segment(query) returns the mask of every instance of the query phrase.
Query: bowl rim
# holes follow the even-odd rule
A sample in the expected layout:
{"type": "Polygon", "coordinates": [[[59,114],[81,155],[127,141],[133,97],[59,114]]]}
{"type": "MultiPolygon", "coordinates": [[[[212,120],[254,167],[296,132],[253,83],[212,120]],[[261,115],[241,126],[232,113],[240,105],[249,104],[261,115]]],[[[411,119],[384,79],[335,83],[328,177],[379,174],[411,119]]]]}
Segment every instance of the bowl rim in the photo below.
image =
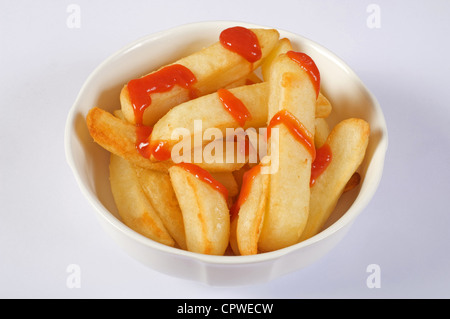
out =
{"type": "Polygon", "coordinates": [[[198,22],[186,23],[164,30],[145,35],[121,47],[97,65],[84,82],[78,93],[76,98],[69,111],[66,120],[64,134],[65,155],[67,163],[71,169],[77,184],[85,198],[90,202],[98,216],[129,238],[149,248],[153,248],[162,253],[188,258],[207,264],[226,265],[239,265],[266,262],[274,260],[321,241],[330,236],[353,221],[368,204],[373,197],[381,181],[388,144],[388,133],[385,118],[379,103],[374,95],[352,69],[338,56],[320,44],[301,35],[280,28],[276,28],[281,34],[290,35],[302,40],[319,52],[331,59],[360,85],[368,95],[376,111],[382,135],[374,152],[373,156],[378,155],[382,159],[379,164],[377,179],[369,185],[369,189],[365,190],[365,197],[358,195],[344,215],[327,228],[314,236],[297,244],[274,251],[247,256],[221,256],[201,254],[168,246],[152,240],[136,232],[127,226],[110,212],[85,186],[76,168],[72,146],[72,132],[77,108],[88,85],[99,72],[115,58],[137,48],[146,42],[169,33],[174,33],[186,28],[227,27],[234,25],[239,25],[250,28],[274,28],[270,26],[234,20],[209,20],[198,22]]]}

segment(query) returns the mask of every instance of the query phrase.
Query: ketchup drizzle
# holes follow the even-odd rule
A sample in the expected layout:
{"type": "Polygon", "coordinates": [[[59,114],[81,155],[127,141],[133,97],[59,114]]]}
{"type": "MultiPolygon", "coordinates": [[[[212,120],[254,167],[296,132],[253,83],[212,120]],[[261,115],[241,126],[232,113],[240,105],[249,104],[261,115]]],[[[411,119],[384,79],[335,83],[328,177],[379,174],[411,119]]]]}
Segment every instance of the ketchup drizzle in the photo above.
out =
{"type": "Polygon", "coordinates": [[[233,117],[239,124],[242,128],[247,120],[251,119],[251,115],[250,113],[242,101],[235,96],[229,91],[225,89],[219,89],[217,92],[218,96],[224,107],[233,117]]]}
{"type": "Polygon", "coordinates": [[[152,141],[150,144],[150,149],[151,153],[154,157],[156,160],[161,161],[169,160],[171,157],[171,149],[168,141],[159,140],[157,141],[152,141]]]}
{"type": "Polygon", "coordinates": [[[149,138],[153,129],[152,127],[143,125],[137,125],[135,126],[136,130],[136,148],[143,157],[148,158],[150,157],[151,153],[151,149],[149,145],[149,138]]]}
{"type": "Polygon", "coordinates": [[[299,120],[291,113],[284,109],[275,114],[271,120],[267,128],[267,139],[269,139],[271,135],[271,129],[275,126],[280,124],[284,124],[288,129],[294,138],[302,144],[307,149],[311,156],[313,161],[314,161],[316,155],[316,151],[314,145],[314,141],[313,136],[299,120]]]}
{"type": "Polygon", "coordinates": [[[258,61],[262,56],[262,52],[259,43],[258,39],[254,32],[249,29],[240,26],[236,26],[223,30],[220,35],[219,40],[223,47],[229,50],[238,54],[251,63],[258,61]]]}
{"type": "Polygon", "coordinates": [[[190,98],[194,98],[196,94],[192,86],[197,80],[193,73],[187,68],[179,64],[174,64],[165,67],[157,71],[140,78],[129,81],[127,85],[130,98],[133,108],[136,126],[136,148],[143,157],[148,158],[152,155],[158,160],[166,160],[170,158],[170,151],[167,147],[167,143],[163,141],[154,142],[149,146],[149,140],[152,129],[153,128],[143,125],[143,115],[145,110],[150,106],[152,101],[151,96],[152,93],[160,93],[170,91],[176,84],[189,90],[190,98]]]}
{"type": "Polygon", "coordinates": [[[332,159],[332,154],[330,146],[328,144],[324,144],[323,146],[317,149],[316,153],[316,157],[312,164],[311,171],[310,187],[312,187],[315,183],[316,179],[324,172],[329,165],[332,159]]]}
{"type": "Polygon", "coordinates": [[[197,178],[201,180],[209,185],[222,194],[227,201],[228,197],[228,191],[226,187],[212,177],[212,176],[209,172],[202,168],[197,165],[190,163],[189,163],[182,162],[175,165],[178,166],[182,168],[188,172],[192,174],[197,178]]]}
{"type": "Polygon", "coordinates": [[[192,93],[192,85],[197,81],[195,76],[189,69],[182,65],[178,64],[174,64],[165,67],[155,72],[149,74],[141,78],[135,79],[128,82],[128,89],[135,116],[135,122],[138,124],[142,124],[144,111],[151,105],[151,98],[150,94],[155,93],[160,93],[169,91],[176,85],[189,89],[192,93]]]}
{"type": "Polygon", "coordinates": [[[298,64],[303,70],[307,72],[316,92],[316,98],[317,100],[320,90],[320,73],[315,63],[310,56],[304,53],[300,52],[293,51],[289,51],[285,54],[292,60],[298,64]]]}

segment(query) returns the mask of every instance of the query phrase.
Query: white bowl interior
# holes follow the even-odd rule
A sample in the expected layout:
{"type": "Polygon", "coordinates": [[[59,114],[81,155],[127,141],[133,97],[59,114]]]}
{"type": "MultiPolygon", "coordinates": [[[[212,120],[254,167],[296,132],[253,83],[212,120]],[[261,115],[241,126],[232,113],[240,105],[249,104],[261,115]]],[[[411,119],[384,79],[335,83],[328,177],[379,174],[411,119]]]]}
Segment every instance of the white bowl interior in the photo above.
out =
{"type": "Polygon", "coordinates": [[[115,53],[96,68],[86,81],[68,116],[66,128],[66,156],[82,191],[98,213],[101,218],[112,226],[113,231],[117,231],[142,245],[170,254],[174,254],[213,264],[244,264],[272,260],[296,250],[303,249],[315,242],[319,241],[347,226],[366,206],[374,194],[381,178],[387,144],[387,129],[381,109],[376,100],[352,70],[342,61],[331,52],[319,45],[296,34],[280,30],[281,37],[288,37],[292,42],[296,50],[302,51],[310,55],[318,66],[321,73],[321,88],[333,105],[333,112],[328,120],[331,126],[346,118],[357,117],[366,120],[371,126],[370,140],[365,159],[359,170],[363,183],[356,189],[343,195],[327,225],[327,229],[309,240],[276,252],[252,256],[204,256],[161,245],[136,233],[121,223],[110,189],[108,165],[109,161],[109,153],[93,142],[86,127],[85,119],[88,112],[94,105],[111,112],[120,108],[119,96],[122,86],[131,79],[138,77],[197,50],[216,41],[221,31],[229,26],[238,25],[249,27],[265,27],[246,23],[218,21],[186,25],[152,35],[138,40],[115,53]]]}

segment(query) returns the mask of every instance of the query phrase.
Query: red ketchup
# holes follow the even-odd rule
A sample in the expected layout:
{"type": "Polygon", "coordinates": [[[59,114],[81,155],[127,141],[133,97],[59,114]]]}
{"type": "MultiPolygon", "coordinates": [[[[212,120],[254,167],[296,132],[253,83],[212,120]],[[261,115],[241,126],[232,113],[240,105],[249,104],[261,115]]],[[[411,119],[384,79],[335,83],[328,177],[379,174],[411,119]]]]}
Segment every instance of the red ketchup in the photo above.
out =
{"type": "Polygon", "coordinates": [[[332,154],[330,146],[328,144],[324,144],[324,145],[316,150],[316,157],[313,163],[312,164],[311,172],[310,187],[312,187],[315,183],[316,179],[324,172],[329,165],[332,159],[332,154]]]}
{"type": "Polygon", "coordinates": [[[296,62],[303,70],[307,72],[314,87],[316,94],[316,100],[318,96],[320,89],[320,73],[315,63],[312,58],[305,54],[305,53],[293,51],[288,51],[287,56],[292,60],[296,62]]]}
{"type": "Polygon", "coordinates": [[[168,141],[164,141],[160,140],[158,141],[152,141],[150,144],[150,148],[152,156],[153,155],[156,160],[161,161],[169,160],[171,157],[171,148],[168,141]]]}
{"type": "Polygon", "coordinates": [[[219,89],[217,92],[220,100],[225,108],[239,124],[242,128],[247,120],[251,119],[251,115],[250,113],[242,101],[235,96],[229,91],[225,89],[219,89]]]}
{"type": "Polygon", "coordinates": [[[182,168],[188,172],[192,174],[197,178],[201,180],[209,185],[222,194],[227,201],[228,197],[228,191],[225,186],[224,187],[221,183],[214,179],[210,173],[197,165],[190,163],[186,163],[182,162],[175,165],[178,166],[182,168]]]}
{"type": "Polygon", "coordinates": [[[314,145],[314,140],[313,136],[304,126],[293,114],[286,110],[281,110],[273,116],[267,128],[267,139],[269,139],[271,135],[271,129],[275,126],[283,123],[295,139],[303,145],[307,149],[311,156],[313,161],[314,161],[316,155],[316,151],[314,145]]]}
{"type": "Polygon", "coordinates": [[[189,69],[182,65],[178,64],[174,64],[165,67],[157,71],[140,78],[129,81],[127,86],[135,117],[136,127],[136,147],[142,156],[149,158],[152,153],[157,160],[166,160],[170,158],[170,152],[167,148],[167,142],[163,141],[154,142],[150,146],[148,140],[151,133],[151,128],[143,126],[143,117],[144,111],[152,104],[151,93],[161,93],[170,91],[176,85],[180,86],[189,90],[191,97],[195,97],[195,91],[192,86],[197,81],[195,76],[189,69]]]}
{"type": "Polygon", "coordinates": [[[258,61],[262,56],[262,52],[259,43],[258,39],[254,32],[249,29],[240,26],[236,26],[223,30],[220,35],[219,39],[222,46],[229,50],[238,54],[251,63],[258,61]]]}
{"type": "Polygon", "coordinates": [[[135,144],[137,149],[142,156],[146,158],[149,158],[151,154],[151,149],[149,145],[149,138],[153,129],[152,127],[143,125],[136,125],[136,142],[135,144]]]}

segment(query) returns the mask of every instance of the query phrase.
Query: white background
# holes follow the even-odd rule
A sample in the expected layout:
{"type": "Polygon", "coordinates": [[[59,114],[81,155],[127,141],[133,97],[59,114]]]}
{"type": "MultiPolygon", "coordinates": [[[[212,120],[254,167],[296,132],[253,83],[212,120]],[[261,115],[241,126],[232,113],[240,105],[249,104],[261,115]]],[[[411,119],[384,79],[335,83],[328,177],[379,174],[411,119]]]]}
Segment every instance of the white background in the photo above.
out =
{"type": "Polygon", "coordinates": [[[448,165],[450,161],[450,88],[449,1],[342,1],[284,0],[206,1],[183,0],[157,1],[100,1],[0,0],[0,297],[5,298],[450,298],[450,212],[449,208],[450,172],[448,165]],[[326,256],[307,268],[265,284],[233,288],[212,287],[163,275],[145,267],[124,253],[100,228],[93,209],[83,197],[66,162],[63,139],[66,117],[85,79],[101,61],[127,44],[143,36],[182,24],[209,20],[235,20],[271,26],[303,35],[330,49],[350,65],[380,101],[389,128],[389,145],[383,178],[376,195],[341,243],[326,256]],[[69,264],[78,264],[81,270],[81,287],[69,289],[66,284],[69,264]],[[366,283],[369,264],[378,264],[381,270],[381,287],[369,289],[366,283]],[[72,2],[81,8],[81,28],[69,28],[67,8],[72,2]],[[380,7],[381,28],[369,28],[367,8],[372,2],[380,7]]]}

